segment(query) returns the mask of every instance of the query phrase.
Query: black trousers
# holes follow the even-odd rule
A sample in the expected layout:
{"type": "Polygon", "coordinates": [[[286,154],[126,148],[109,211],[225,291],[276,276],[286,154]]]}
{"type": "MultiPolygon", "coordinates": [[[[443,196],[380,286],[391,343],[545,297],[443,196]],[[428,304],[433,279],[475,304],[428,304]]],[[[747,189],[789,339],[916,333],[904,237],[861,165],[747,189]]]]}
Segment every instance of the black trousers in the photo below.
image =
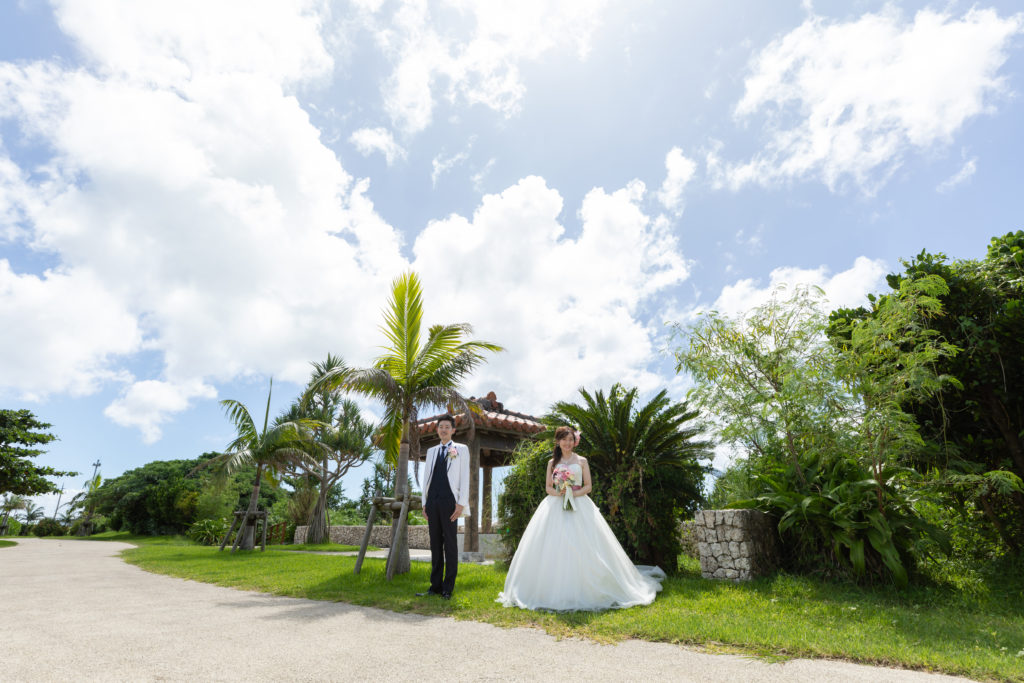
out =
{"type": "Polygon", "coordinates": [[[432,566],[430,578],[430,587],[432,591],[440,593],[452,593],[458,569],[457,522],[450,519],[455,509],[455,499],[443,500],[428,499],[428,505],[425,512],[428,523],[432,566]]]}

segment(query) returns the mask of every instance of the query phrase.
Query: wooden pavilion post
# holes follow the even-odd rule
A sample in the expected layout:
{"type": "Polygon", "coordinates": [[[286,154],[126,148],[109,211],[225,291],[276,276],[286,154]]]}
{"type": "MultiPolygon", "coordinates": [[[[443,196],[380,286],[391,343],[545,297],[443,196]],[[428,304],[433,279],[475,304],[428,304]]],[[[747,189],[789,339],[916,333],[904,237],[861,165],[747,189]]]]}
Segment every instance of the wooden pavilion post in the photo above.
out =
{"type": "Polygon", "coordinates": [[[480,492],[479,481],[480,459],[480,439],[477,435],[470,445],[470,482],[469,497],[470,513],[465,521],[465,531],[463,552],[479,552],[479,527],[480,513],[479,508],[480,492]]]}
{"type": "Polygon", "coordinates": [[[492,473],[493,467],[486,465],[483,469],[483,501],[481,505],[482,520],[481,529],[482,533],[492,533],[492,473]]]}

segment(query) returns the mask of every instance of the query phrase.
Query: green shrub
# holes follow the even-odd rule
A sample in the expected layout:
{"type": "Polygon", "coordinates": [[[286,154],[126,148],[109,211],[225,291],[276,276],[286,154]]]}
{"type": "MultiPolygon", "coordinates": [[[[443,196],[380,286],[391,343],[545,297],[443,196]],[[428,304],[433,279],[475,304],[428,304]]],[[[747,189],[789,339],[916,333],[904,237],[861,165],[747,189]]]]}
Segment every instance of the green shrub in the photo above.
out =
{"type": "Polygon", "coordinates": [[[544,489],[547,463],[551,456],[551,444],[547,441],[528,441],[520,443],[513,457],[512,465],[503,481],[503,489],[498,498],[498,512],[499,524],[497,529],[505,551],[506,558],[510,561],[535,510],[547,494],[544,489]]]}
{"type": "Polygon", "coordinates": [[[17,520],[12,517],[9,517],[7,530],[5,536],[18,536],[23,526],[21,522],[17,520]]]}
{"type": "Polygon", "coordinates": [[[84,518],[77,519],[70,527],[69,534],[73,536],[85,536],[100,533],[109,529],[109,521],[104,515],[94,514],[88,521],[84,518]]]}
{"type": "Polygon", "coordinates": [[[226,519],[205,519],[199,520],[190,526],[188,532],[188,537],[195,542],[204,545],[214,545],[221,541],[228,530],[228,524],[226,519]]]}
{"type": "Polygon", "coordinates": [[[68,529],[55,520],[47,518],[36,524],[31,532],[38,537],[55,536],[63,536],[67,534],[68,529]]]}

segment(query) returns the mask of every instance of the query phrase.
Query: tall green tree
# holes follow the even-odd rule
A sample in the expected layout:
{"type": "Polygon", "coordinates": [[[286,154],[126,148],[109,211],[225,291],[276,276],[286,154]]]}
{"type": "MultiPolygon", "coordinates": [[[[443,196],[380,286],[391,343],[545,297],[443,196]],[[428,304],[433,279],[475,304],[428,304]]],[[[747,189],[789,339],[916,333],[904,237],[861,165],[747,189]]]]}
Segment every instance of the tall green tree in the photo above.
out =
{"type": "MultiPolygon", "coordinates": [[[[945,494],[946,502],[970,513],[974,509],[1010,552],[1024,552],[1024,403],[1024,394],[1017,388],[1024,383],[1024,230],[991,239],[985,259],[953,259],[924,251],[902,264],[903,271],[889,276],[890,293],[872,298],[871,307],[833,312],[829,334],[840,347],[850,342],[851,325],[863,330],[862,336],[880,348],[892,348],[887,333],[876,324],[906,284],[926,278],[941,279],[946,288],[934,296],[943,313],[920,319],[925,332],[956,346],[960,352],[935,358],[930,367],[936,374],[954,377],[958,381],[926,394],[896,396],[902,407],[916,420],[925,446],[914,453],[914,464],[919,470],[937,472],[936,489],[945,494]]],[[[907,376],[905,386],[914,387],[918,381],[907,376]]],[[[900,346],[900,354],[913,351],[900,346]]]]}
{"type": "MultiPolygon", "coordinates": [[[[378,400],[384,407],[380,444],[389,460],[396,464],[395,497],[402,498],[407,494],[408,464],[410,447],[418,454],[418,433],[412,427],[422,408],[430,406],[450,406],[469,414],[470,407],[458,390],[459,382],[485,360],[484,353],[503,351],[502,347],[489,342],[463,339],[473,331],[468,323],[437,325],[430,328],[424,341],[422,333],[423,309],[421,284],[416,273],[408,272],[393,280],[391,300],[384,312],[384,324],[380,327],[387,340],[384,351],[370,368],[337,368],[326,373],[311,387],[311,391],[339,388],[378,400]]],[[[407,573],[410,568],[407,532],[396,538],[399,512],[393,514],[390,560],[395,573],[407,573]]]]}
{"type": "Polygon", "coordinates": [[[53,425],[38,421],[29,410],[0,410],[0,493],[11,493],[29,496],[58,491],[58,487],[45,477],[77,476],[78,472],[60,471],[48,466],[36,465],[30,460],[46,452],[40,446],[49,443],[58,437],[45,431],[53,425]]]}
{"type": "MultiPolygon", "coordinates": [[[[588,459],[595,486],[591,495],[629,556],[639,563],[658,566],[670,573],[676,573],[680,546],[678,526],[682,520],[692,516],[703,497],[703,479],[710,469],[711,443],[700,438],[702,431],[698,413],[685,402],[673,402],[665,389],[644,405],[638,402],[638,390],[614,384],[608,392],[579,389],[580,403],[558,402],[544,421],[550,429],[540,436],[553,442],[554,429],[563,424],[574,426],[583,433],[576,451],[588,459]]],[[[537,489],[544,487],[542,477],[537,489]]]]}
{"type": "MultiPolygon", "coordinates": [[[[237,436],[227,447],[225,452],[212,458],[198,468],[207,467],[230,474],[247,465],[255,465],[256,469],[247,511],[251,514],[257,511],[262,480],[266,478],[272,485],[276,485],[276,475],[298,462],[311,459],[310,452],[315,450],[315,443],[306,435],[311,425],[302,421],[288,421],[270,426],[269,419],[272,384],[271,379],[262,429],[259,429],[248,408],[241,402],[231,399],[221,401],[227,416],[236,429],[237,436]]],[[[243,550],[252,550],[255,546],[255,525],[245,523],[239,533],[243,535],[238,547],[243,550]]]]}

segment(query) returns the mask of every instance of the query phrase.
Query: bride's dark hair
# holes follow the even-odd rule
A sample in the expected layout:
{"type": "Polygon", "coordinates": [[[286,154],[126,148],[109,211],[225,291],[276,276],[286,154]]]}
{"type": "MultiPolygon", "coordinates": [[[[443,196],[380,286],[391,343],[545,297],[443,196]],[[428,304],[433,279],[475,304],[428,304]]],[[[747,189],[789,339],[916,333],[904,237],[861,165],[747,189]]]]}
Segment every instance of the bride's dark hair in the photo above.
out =
{"type": "Polygon", "coordinates": [[[553,454],[553,465],[557,465],[564,455],[559,445],[559,442],[568,436],[575,434],[575,430],[568,426],[561,426],[556,429],[554,437],[555,443],[553,454]]]}

